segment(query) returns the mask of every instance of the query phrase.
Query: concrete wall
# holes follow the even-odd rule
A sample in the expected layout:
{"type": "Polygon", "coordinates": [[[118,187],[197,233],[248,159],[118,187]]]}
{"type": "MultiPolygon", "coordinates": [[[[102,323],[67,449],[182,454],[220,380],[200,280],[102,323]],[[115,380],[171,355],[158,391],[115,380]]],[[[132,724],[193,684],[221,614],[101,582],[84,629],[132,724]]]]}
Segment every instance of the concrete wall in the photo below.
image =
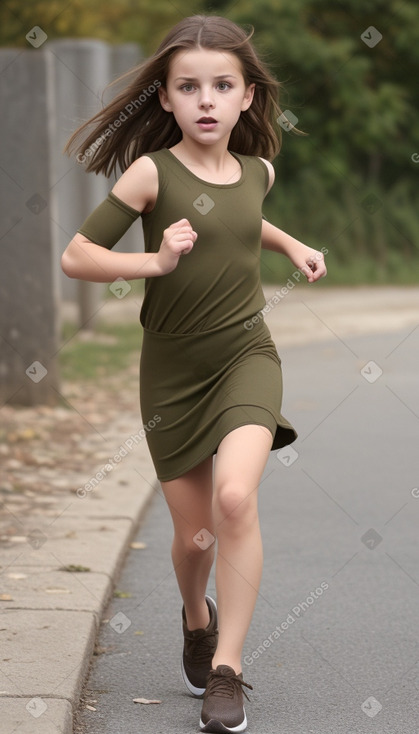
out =
{"type": "MultiPolygon", "coordinates": [[[[0,94],[2,110],[0,121],[1,164],[0,169],[0,401],[20,404],[53,403],[59,398],[59,382],[56,357],[59,346],[59,323],[60,305],[63,299],[76,301],[79,305],[79,326],[92,326],[94,316],[106,294],[107,285],[83,283],[68,279],[60,269],[60,255],[88,214],[105,198],[114,182],[101,176],[86,174],[82,166],[62,153],[65,142],[78,125],[100,109],[104,88],[113,79],[139,62],[139,49],[133,44],[114,47],[97,40],[64,40],[43,43],[30,50],[0,48],[0,94]]],[[[137,251],[143,249],[141,220],[138,220],[117,246],[118,250],[137,251]]]]}
{"type": "Polygon", "coordinates": [[[1,129],[0,210],[0,401],[27,404],[55,401],[58,381],[55,354],[57,346],[58,302],[58,266],[51,228],[53,213],[50,203],[49,159],[51,134],[48,110],[48,81],[45,60],[42,55],[26,51],[18,53],[13,49],[0,50],[0,97],[2,101],[1,129]]]}
{"type": "MultiPolygon", "coordinates": [[[[107,195],[115,180],[92,174],[86,174],[83,167],[72,158],[68,158],[62,151],[67,140],[77,127],[100,109],[104,90],[108,83],[140,62],[139,48],[133,44],[113,46],[98,40],[78,40],[66,39],[49,43],[45,51],[49,58],[51,71],[51,100],[56,122],[56,128],[51,141],[51,170],[52,192],[57,201],[59,219],[54,232],[59,252],[63,252],[69,241],[87,216],[107,195]]],[[[135,251],[143,248],[141,223],[137,222],[115,248],[121,251],[135,251]]],[[[76,300],[81,284],[73,283],[61,272],[60,277],[64,300],[76,300]]],[[[104,292],[104,285],[82,284],[82,288],[96,293],[92,301],[97,301],[98,295],[104,292]]],[[[108,101],[112,97],[108,92],[104,100],[108,101]]]]}

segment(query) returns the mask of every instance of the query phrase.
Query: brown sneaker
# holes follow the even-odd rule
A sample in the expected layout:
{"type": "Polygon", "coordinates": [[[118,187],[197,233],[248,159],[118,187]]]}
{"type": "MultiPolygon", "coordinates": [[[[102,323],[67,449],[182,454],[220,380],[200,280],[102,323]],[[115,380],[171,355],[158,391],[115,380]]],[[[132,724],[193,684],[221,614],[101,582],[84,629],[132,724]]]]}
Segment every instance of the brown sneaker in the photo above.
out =
{"type": "Polygon", "coordinates": [[[226,665],[219,665],[216,670],[211,670],[208,677],[200,723],[200,729],[204,732],[214,732],[218,734],[225,734],[243,732],[247,726],[247,720],[243,702],[243,694],[248,698],[241,686],[245,686],[253,690],[252,686],[243,681],[242,674],[236,675],[234,669],[226,665]]]}
{"type": "Polygon", "coordinates": [[[206,596],[206,601],[208,606],[210,617],[210,621],[206,629],[198,629],[191,631],[187,628],[185,610],[182,609],[184,644],[181,669],[184,681],[190,693],[197,697],[202,697],[205,691],[207,678],[212,666],[212,659],[215,653],[218,641],[217,614],[217,610],[215,602],[211,597],[206,596]]]}

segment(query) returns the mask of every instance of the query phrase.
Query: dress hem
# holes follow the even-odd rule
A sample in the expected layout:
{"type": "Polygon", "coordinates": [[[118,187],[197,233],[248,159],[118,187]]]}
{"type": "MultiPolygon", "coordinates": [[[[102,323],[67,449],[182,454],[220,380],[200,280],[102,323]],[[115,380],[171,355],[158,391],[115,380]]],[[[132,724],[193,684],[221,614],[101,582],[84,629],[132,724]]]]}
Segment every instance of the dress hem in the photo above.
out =
{"type": "MultiPolygon", "coordinates": [[[[170,481],[181,478],[185,474],[197,466],[210,456],[214,456],[217,452],[220,443],[230,432],[245,425],[257,425],[265,427],[271,432],[272,438],[272,443],[270,451],[276,450],[280,447],[274,447],[275,440],[277,433],[273,434],[270,426],[265,423],[259,422],[252,420],[246,420],[234,425],[227,431],[214,443],[209,448],[203,452],[203,456],[197,460],[195,460],[174,476],[172,474],[164,476],[156,474],[158,481],[162,482],[170,481]]],[[[277,428],[281,428],[284,430],[292,430],[277,423],[277,428]]],[[[275,420],[276,420],[275,416],[271,413],[275,420]]]]}

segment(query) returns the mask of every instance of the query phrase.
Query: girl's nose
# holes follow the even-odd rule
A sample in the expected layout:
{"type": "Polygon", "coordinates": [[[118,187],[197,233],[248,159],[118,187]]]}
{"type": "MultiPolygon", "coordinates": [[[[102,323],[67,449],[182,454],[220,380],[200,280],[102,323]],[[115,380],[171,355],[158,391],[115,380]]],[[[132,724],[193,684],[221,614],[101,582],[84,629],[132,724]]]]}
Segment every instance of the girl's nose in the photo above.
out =
{"type": "Polygon", "coordinates": [[[201,109],[208,108],[213,108],[214,106],[214,102],[212,93],[210,89],[208,89],[202,88],[200,95],[199,102],[199,106],[201,109]]]}

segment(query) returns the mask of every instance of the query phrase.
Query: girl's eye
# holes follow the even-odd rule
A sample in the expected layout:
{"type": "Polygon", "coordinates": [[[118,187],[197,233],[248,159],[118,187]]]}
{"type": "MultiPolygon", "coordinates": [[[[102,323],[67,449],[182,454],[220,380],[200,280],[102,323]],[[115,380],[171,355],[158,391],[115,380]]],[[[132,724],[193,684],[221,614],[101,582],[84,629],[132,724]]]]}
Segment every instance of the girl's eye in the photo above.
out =
{"type": "MultiPolygon", "coordinates": [[[[217,84],[217,88],[221,91],[225,91],[231,88],[232,85],[227,82],[220,82],[217,84]]],[[[190,83],[185,83],[187,84],[183,84],[180,88],[181,90],[186,92],[190,92],[195,89],[194,85],[190,83]]]]}

